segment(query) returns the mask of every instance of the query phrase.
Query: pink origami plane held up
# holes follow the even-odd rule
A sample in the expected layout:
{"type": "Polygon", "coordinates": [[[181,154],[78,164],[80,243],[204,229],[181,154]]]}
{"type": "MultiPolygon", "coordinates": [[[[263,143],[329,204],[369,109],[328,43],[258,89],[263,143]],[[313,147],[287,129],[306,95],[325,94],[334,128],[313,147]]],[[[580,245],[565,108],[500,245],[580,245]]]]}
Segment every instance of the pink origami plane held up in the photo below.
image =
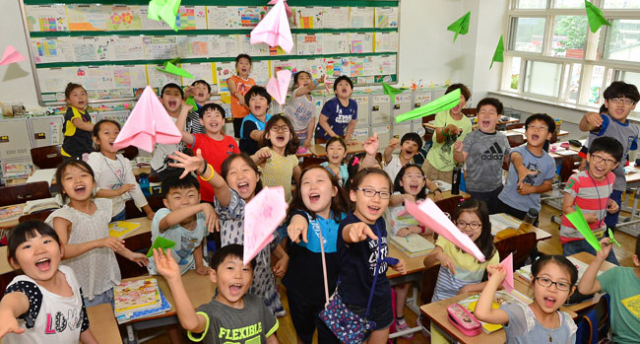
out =
{"type": "Polygon", "coordinates": [[[284,0],[276,0],[276,4],[250,33],[250,44],[265,43],[272,47],[280,46],[285,52],[290,53],[293,47],[293,41],[285,7],[284,0]]]}
{"type": "Polygon", "coordinates": [[[506,269],[506,276],[503,282],[502,281],[502,285],[508,293],[511,293],[514,289],[513,265],[513,253],[512,253],[502,261],[499,265],[502,268],[506,269]]]}
{"type": "Polygon", "coordinates": [[[156,143],[165,144],[176,144],[180,143],[182,137],[181,133],[150,86],[147,85],[141,96],[118,135],[114,143],[114,148],[121,149],[132,145],[148,152],[152,152],[156,143]]]}
{"type": "Polygon", "coordinates": [[[244,227],[244,243],[243,264],[248,265],[252,259],[258,255],[260,251],[268,245],[274,238],[272,234],[286,217],[286,210],[288,206],[285,200],[284,188],[280,186],[276,187],[266,187],[245,206],[244,227]]]}
{"type": "Polygon", "coordinates": [[[418,205],[413,202],[405,200],[406,209],[419,223],[431,229],[464,251],[475,257],[479,262],[485,262],[485,257],[468,235],[463,234],[458,228],[442,211],[431,199],[427,199],[418,205]]]}
{"type": "Polygon", "coordinates": [[[6,65],[19,62],[26,60],[26,57],[19,53],[15,47],[10,45],[5,49],[5,50],[0,61],[0,65],[6,65]]]}
{"type": "MultiPolygon", "coordinates": [[[[292,11],[288,5],[287,0],[284,0],[284,4],[287,15],[287,17],[289,17],[293,16],[293,12],[292,11]]],[[[278,0],[272,0],[267,4],[270,5],[274,5],[276,4],[278,0]]]]}
{"type": "Polygon", "coordinates": [[[268,93],[281,105],[285,104],[289,85],[291,80],[291,71],[283,69],[276,72],[277,78],[273,76],[269,80],[266,88],[268,93]]]}

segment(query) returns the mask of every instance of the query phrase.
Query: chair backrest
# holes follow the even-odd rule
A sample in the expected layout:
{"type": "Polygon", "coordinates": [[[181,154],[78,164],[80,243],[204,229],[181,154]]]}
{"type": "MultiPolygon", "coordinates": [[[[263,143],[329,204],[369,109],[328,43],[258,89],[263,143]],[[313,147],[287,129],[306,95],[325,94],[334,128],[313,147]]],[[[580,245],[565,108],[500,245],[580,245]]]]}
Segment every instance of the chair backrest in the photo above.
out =
{"type": "Polygon", "coordinates": [[[454,216],[461,199],[462,199],[462,196],[458,195],[459,196],[454,196],[435,202],[438,207],[444,212],[449,214],[451,216],[452,220],[454,216]]]}
{"type": "Polygon", "coordinates": [[[501,240],[495,243],[496,249],[498,250],[500,261],[506,258],[509,254],[513,253],[513,264],[514,270],[522,267],[527,259],[535,249],[537,244],[535,232],[529,232],[501,240]]]}
{"type": "Polygon", "coordinates": [[[507,124],[506,127],[507,130],[511,130],[516,129],[523,128],[525,127],[525,123],[523,122],[519,122],[517,123],[507,124]]]}
{"type": "Polygon", "coordinates": [[[6,206],[8,205],[24,203],[28,201],[42,199],[51,197],[48,183],[43,181],[31,183],[2,187],[0,189],[0,206],[6,206]]]}
{"type": "Polygon", "coordinates": [[[475,117],[477,114],[477,109],[475,108],[463,108],[461,112],[467,117],[475,117]]]}
{"type": "Polygon", "coordinates": [[[35,148],[31,149],[31,155],[33,163],[38,167],[42,169],[56,168],[62,161],[62,156],[60,146],[48,146],[44,147],[35,148]]]}
{"type": "Polygon", "coordinates": [[[47,218],[54,210],[53,209],[51,210],[47,210],[29,214],[27,214],[20,216],[19,221],[20,222],[24,222],[30,220],[37,220],[42,221],[44,222],[47,218]]]}
{"type": "Polygon", "coordinates": [[[563,184],[566,183],[569,178],[573,173],[574,170],[578,168],[582,160],[582,159],[578,154],[570,156],[565,156],[563,159],[560,171],[560,179],[563,184]]]}
{"type": "Polygon", "coordinates": [[[123,156],[132,161],[136,158],[139,152],[138,148],[134,146],[127,146],[123,151],[119,151],[123,154],[123,156]]]}
{"type": "Polygon", "coordinates": [[[525,135],[508,135],[507,137],[510,147],[513,148],[520,146],[525,143],[524,136],[525,135]]]}
{"type": "MultiPolygon", "coordinates": [[[[138,209],[133,200],[127,200],[125,203],[125,210],[126,218],[128,219],[146,216],[144,212],[138,209]]],[[[165,198],[161,195],[153,195],[146,197],[149,205],[154,212],[164,207],[163,199],[165,198]]]]}
{"type": "Polygon", "coordinates": [[[431,303],[439,272],[440,268],[440,264],[436,264],[427,268],[423,273],[423,278],[420,297],[422,302],[421,304],[426,304],[431,303]]]}

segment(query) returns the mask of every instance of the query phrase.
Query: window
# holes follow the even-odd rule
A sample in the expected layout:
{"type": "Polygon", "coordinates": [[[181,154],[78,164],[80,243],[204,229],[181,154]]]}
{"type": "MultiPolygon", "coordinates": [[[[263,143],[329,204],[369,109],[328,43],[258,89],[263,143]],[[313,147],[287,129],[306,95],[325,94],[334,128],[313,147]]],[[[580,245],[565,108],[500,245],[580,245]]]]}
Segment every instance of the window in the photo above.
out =
{"type": "Polygon", "coordinates": [[[522,94],[528,97],[555,101],[559,104],[569,104],[596,107],[603,103],[602,94],[605,88],[613,81],[620,80],[640,86],[640,0],[591,0],[592,4],[601,9],[612,26],[602,26],[595,34],[590,31],[583,0],[511,0],[509,11],[509,25],[505,40],[505,48],[501,87],[501,90],[522,94]]]}

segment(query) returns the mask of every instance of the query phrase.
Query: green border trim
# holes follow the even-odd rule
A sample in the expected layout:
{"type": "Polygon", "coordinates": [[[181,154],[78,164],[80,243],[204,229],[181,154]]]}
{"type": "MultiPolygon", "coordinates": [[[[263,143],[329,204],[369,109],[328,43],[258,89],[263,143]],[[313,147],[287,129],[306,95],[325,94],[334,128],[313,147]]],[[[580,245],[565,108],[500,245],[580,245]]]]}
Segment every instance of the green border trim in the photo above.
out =
{"type": "MultiPolygon", "coordinates": [[[[87,66],[95,66],[114,65],[118,66],[127,65],[160,65],[167,61],[167,59],[160,59],[156,60],[137,60],[115,61],[95,61],[73,62],[43,63],[35,65],[37,69],[52,68],[74,67],[87,66]]],[[[307,59],[330,58],[353,57],[380,56],[397,55],[397,52],[379,52],[377,53],[345,54],[301,55],[286,55],[264,56],[252,56],[253,61],[276,60],[288,60],[307,59]]],[[[209,58],[187,58],[181,59],[179,63],[197,63],[230,62],[235,61],[235,57],[213,57],[209,58]]]]}
{"type": "MultiPolygon", "coordinates": [[[[288,6],[298,6],[343,7],[399,7],[399,0],[287,0],[288,6]]],[[[49,5],[60,4],[62,1],[66,4],[93,4],[100,3],[106,5],[148,5],[148,0],[64,0],[59,1],[45,0],[24,0],[24,5],[49,5]]],[[[182,0],[181,6],[265,6],[268,1],[262,0],[220,0],[216,1],[208,0],[182,0]]]]}
{"type": "MultiPolygon", "coordinates": [[[[115,35],[122,36],[136,36],[140,35],[153,36],[183,36],[187,35],[191,36],[202,35],[221,35],[242,34],[249,35],[253,29],[230,29],[226,30],[222,29],[202,30],[180,30],[176,32],[169,30],[130,30],[108,31],[58,31],[36,32],[30,32],[30,38],[57,37],[79,37],[110,36],[115,35]]],[[[344,28],[342,29],[292,29],[292,34],[338,33],[361,32],[397,32],[398,28],[344,28]]]]}

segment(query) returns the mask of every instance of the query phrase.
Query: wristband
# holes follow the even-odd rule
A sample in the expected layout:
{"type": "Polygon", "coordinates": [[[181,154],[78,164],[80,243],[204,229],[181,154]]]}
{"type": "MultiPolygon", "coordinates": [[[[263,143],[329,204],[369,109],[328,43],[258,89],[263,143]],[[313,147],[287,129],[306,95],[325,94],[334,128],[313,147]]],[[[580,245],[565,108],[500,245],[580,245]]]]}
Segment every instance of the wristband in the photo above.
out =
{"type": "Polygon", "coordinates": [[[204,175],[206,172],[208,164],[206,160],[204,160],[205,166],[203,170],[204,171],[197,173],[200,175],[204,175]]]}
{"type": "Polygon", "coordinates": [[[215,171],[211,165],[209,164],[208,163],[206,168],[205,166],[205,171],[203,172],[207,172],[206,171],[207,166],[212,172],[210,177],[206,179],[203,177],[204,173],[200,175],[201,180],[206,181],[207,181],[211,180],[214,175],[215,175],[215,171]]]}
{"type": "Polygon", "coordinates": [[[443,131],[445,130],[441,131],[441,135],[443,135],[445,137],[449,137],[452,135],[447,133],[446,133],[443,131]]]}
{"type": "Polygon", "coordinates": [[[315,81],[317,80],[312,80],[312,81],[317,87],[319,84],[319,82],[315,81]]]}

